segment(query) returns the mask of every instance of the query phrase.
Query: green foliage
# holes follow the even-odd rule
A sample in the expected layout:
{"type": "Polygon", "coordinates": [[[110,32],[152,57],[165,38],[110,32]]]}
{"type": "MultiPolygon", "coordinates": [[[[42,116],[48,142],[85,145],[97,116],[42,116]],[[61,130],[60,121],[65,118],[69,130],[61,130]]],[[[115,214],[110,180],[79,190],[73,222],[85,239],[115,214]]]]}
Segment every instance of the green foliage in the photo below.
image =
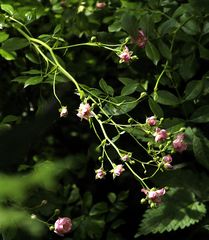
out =
{"type": "Polygon", "coordinates": [[[185,189],[177,188],[171,188],[165,198],[164,203],[155,209],[147,209],[144,215],[137,234],[135,236],[136,238],[142,235],[146,235],[152,233],[160,233],[174,231],[178,229],[182,229],[196,223],[200,221],[206,213],[206,208],[204,204],[196,201],[194,194],[189,191],[185,189]]]}

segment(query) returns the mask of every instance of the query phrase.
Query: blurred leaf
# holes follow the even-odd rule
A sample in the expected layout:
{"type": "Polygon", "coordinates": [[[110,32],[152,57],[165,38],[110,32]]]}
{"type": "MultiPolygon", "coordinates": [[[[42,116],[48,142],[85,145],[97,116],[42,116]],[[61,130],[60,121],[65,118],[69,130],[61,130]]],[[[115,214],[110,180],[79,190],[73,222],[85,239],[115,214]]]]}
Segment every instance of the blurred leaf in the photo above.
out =
{"type": "Polygon", "coordinates": [[[208,157],[209,151],[209,140],[206,138],[198,131],[198,134],[194,134],[193,139],[193,151],[196,158],[199,163],[207,169],[209,170],[209,161],[208,157]]]}
{"type": "Polygon", "coordinates": [[[90,216],[100,215],[106,213],[108,210],[108,206],[106,202],[100,202],[96,204],[91,208],[91,209],[89,213],[89,217],[90,216]]]}
{"type": "Polygon", "coordinates": [[[114,203],[116,201],[117,197],[115,193],[113,192],[112,192],[108,194],[108,198],[111,203],[114,203]]]}
{"type": "Polygon", "coordinates": [[[8,39],[9,36],[10,35],[5,32],[0,32],[0,43],[3,42],[8,39]]]}
{"type": "Polygon", "coordinates": [[[9,14],[9,15],[13,15],[15,11],[13,7],[11,6],[13,5],[7,4],[3,4],[2,2],[1,7],[1,9],[9,14]]]}
{"type": "Polygon", "coordinates": [[[16,56],[15,52],[8,52],[3,49],[0,49],[0,54],[4,59],[9,60],[7,61],[13,60],[17,57],[16,56]]]}
{"type": "Polygon", "coordinates": [[[193,113],[190,118],[190,121],[197,123],[204,123],[209,122],[209,105],[206,105],[202,106],[193,112],[193,113]]]}
{"type": "Polygon", "coordinates": [[[158,49],[149,41],[148,41],[145,47],[145,51],[148,58],[153,61],[154,64],[157,65],[160,59],[160,55],[158,49]]]}
{"type": "Polygon", "coordinates": [[[171,56],[171,52],[168,46],[160,39],[159,39],[157,43],[158,47],[159,50],[163,57],[164,57],[169,60],[171,60],[172,54],[171,56]]]}
{"type": "Polygon", "coordinates": [[[28,86],[40,84],[43,80],[43,77],[39,76],[36,76],[28,78],[24,84],[24,88],[28,87],[28,86]]]}
{"type": "Polygon", "coordinates": [[[122,15],[121,24],[122,28],[131,36],[134,38],[137,36],[138,32],[138,25],[136,17],[129,12],[125,13],[124,13],[123,17],[122,15]]]}
{"type": "Polygon", "coordinates": [[[159,104],[156,102],[151,98],[150,97],[148,101],[149,105],[149,106],[154,115],[155,115],[159,118],[163,117],[164,115],[163,111],[159,104]]]}
{"type": "Polygon", "coordinates": [[[201,80],[194,80],[190,82],[186,85],[184,100],[185,99],[186,101],[195,99],[196,98],[199,96],[203,89],[203,81],[201,80]]]}
{"type": "Polygon", "coordinates": [[[24,48],[29,45],[28,39],[27,41],[25,38],[13,37],[15,38],[10,38],[2,43],[2,48],[7,51],[14,51],[24,48]]]}

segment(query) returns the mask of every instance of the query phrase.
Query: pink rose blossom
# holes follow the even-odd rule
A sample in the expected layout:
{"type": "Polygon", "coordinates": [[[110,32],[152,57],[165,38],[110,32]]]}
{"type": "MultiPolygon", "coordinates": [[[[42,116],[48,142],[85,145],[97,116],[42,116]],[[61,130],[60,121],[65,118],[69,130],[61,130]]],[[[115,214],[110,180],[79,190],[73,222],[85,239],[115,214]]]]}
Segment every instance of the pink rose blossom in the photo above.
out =
{"type": "Polygon", "coordinates": [[[137,37],[131,40],[133,41],[133,42],[137,44],[140,48],[144,48],[146,44],[148,39],[147,38],[145,35],[145,33],[141,30],[139,30],[138,33],[137,37]]]}
{"type": "Polygon", "coordinates": [[[95,171],[96,175],[95,178],[98,179],[103,179],[105,177],[106,173],[103,168],[101,168],[96,170],[95,171]]]}
{"type": "Polygon", "coordinates": [[[151,126],[155,126],[157,122],[157,121],[155,116],[150,116],[152,117],[148,117],[146,120],[146,123],[151,126]]]}
{"type": "Polygon", "coordinates": [[[120,57],[120,61],[121,63],[124,62],[128,63],[131,59],[131,55],[134,53],[130,51],[129,50],[127,46],[125,46],[123,52],[118,56],[120,57]]]}
{"type": "Polygon", "coordinates": [[[120,176],[121,175],[124,170],[125,172],[125,169],[124,169],[122,164],[118,164],[120,165],[116,165],[113,170],[110,171],[113,172],[113,178],[117,177],[115,176],[120,176]]]}
{"type": "Polygon", "coordinates": [[[65,236],[63,235],[71,231],[72,227],[72,223],[71,219],[67,217],[62,217],[64,218],[58,218],[55,223],[54,226],[54,232],[59,235],[61,236],[65,236]]]}
{"type": "Polygon", "coordinates": [[[93,117],[93,112],[91,110],[90,104],[88,103],[81,103],[78,110],[77,116],[81,118],[81,120],[84,119],[89,120],[90,117],[93,117]]]}
{"type": "Polygon", "coordinates": [[[106,7],[106,3],[104,2],[97,2],[96,4],[96,8],[99,9],[104,9],[106,7]]]}
{"type": "Polygon", "coordinates": [[[154,136],[155,136],[155,142],[159,142],[165,140],[167,137],[167,131],[164,129],[156,128],[154,136]]]}
{"type": "Polygon", "coordinates": [[[141,192],[144,192],[148,199],[157,204],[160,204],[161,202],[161,197],[166,193],[165,188],[162,188],[158,190],[153,190],[141,189],[141,192]]]}
{"type": "Polygon", "coordinates": [[[185,134],[181,133],[177,135],[175,140],[174,140],[172,144],[174,149],[178,152],[182,152],[186,150],[187,148],[187,144],[184,142],[185,134]]]}

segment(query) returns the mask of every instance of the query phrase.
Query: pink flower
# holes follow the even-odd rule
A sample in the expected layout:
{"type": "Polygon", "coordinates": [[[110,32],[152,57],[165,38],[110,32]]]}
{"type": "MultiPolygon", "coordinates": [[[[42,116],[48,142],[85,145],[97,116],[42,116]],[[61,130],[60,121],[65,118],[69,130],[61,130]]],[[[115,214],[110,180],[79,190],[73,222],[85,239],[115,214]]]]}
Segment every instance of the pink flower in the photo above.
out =
{"type": "Polygon", "coordinates": [[[165,188],[162,188],[158,190],[153,190],[141,189],[141,192],[144,192],[148,199],[155,203],[160,204],[161,202],[161,197],[166,193],[165,188]]]}
{"type": "Polygon", "coordinates": [[[132,39],[133,42],[137,44],[140,48],[144,48],[146,44],[148,39],[147,38],[145,35],[145,33],[141,30],[139,30],[138,33],[137,37],[134,39],[132,39]]]}
{"type": "Polygon", "coordinates": [[[152,117],[148,117],[146,120],[146,123],[151,126],[155,126],[157,122],[157,121],[155,116],[150,116],[152,117]]]}
{"type": "Polygon", "coordinates": [[[177,135],[175,140],[174,140],[172,144],[174,149],[178,152],[182,152],[186,150],[187,148],[187,144],[184,142],[185,134],[181,133],[177,135]]]}
{"type": "Polygon", "coordinates": [[[173,167],[171,164],[172,160],[172,156],[171,155],[167,155],[163,157],[164,167],[166,169],[172,169],[173,167]]]}
{"type": "Polygon", "coordinates": [[[129,154],[126,154],[122,156],[121,159],[123,162],[126,162],[130,160],[130,158],[129,154]]]}
{"type": "Polygon", "coordinates": [[[84,117],[84,119],[89,120],[90,117],[93,117],[93,112],[91,110],[90,104],[88,103],[81,103],[78,110],[77,116],[81,118],[81,121],[84,117]]]}
{"type": "Polygon", "coordinates": [[[172,161],[172,156],[169,154],[163,157],[163,161],[166,163],[171,163],[172,161]]]}
{"type": "Polygon", "coordinates": [[[156,128],[154,136],[155,136],[155,142],[159,142],[165,140],[167,137],[167,131],[164,129],[156,128]]]}
{"type": "Polygon", "coordinates": [[[134,53],[130,51],[129,50],[127,46],[125,46],[123,52],[119,55],[120,59],[120,63],[124,62],[128,63],[131,59],[131,55],[134,53]]]}
{"type": "Polygon", "coordinates": [[[124,169],[122,164],[118,164],[120,165],[116,165],[113,170],[110,171],[113,173],[113,178],[117,177],[115,176],[120,176],[121,175],[124,170],[125,172],[125,169],[124,169]]]}
{"type": "Polygon", "coordinates": [[[106,7],[106,3],[104,2],[97,2],[96,5],[97,10],[98,9],[102,9],[106,7]]]}
{"type": "Polygon", "coordinates": [[[95,171],[96,175],[95,178],[98,179],[103,179],[105,177],[106,173],[103,168],[101,168],[96,170],[95,171]]]}
{"type": "Polygon", "coordinates": [[[71,219],[67,217],[62,217],[64,218],[58,218],[55,223],[54,226],[54,232],[59,235],[61,236],[65,236],[63,235],[71,231],[72,227],[72,223],[71,219]]]}

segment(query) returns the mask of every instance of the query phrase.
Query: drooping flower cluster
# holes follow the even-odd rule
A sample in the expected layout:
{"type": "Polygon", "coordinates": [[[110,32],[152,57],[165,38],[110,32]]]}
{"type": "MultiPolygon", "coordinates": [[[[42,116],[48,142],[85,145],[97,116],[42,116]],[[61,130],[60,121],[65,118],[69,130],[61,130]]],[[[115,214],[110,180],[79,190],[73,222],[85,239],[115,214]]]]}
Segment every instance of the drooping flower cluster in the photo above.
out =
{"type": "Polygon", "coordinates": [[[154,188],[150,190],[144,189],[145,188],[141,189],[141,193],[142,191],[146,196],[147,197],[143,200],[148,200],[148,201],[150,205],[151,206],[155,206],[161,203],[162,202],[161,198],[164,194],[165,196],[166,191],[165,188],[158,189],[154,189],[154,188]]]}
{"type": "Polygon", "coordinates": [[[120,60],[120,63],[124,63],[123,62],[127,63],[131,60],[133,52],[131,50],[130,52],[127,46],[125,46],[122,52],[119,56],[120,60]]]}
{"type": "Polygon", "coordinates": [[[65,236],[63,235],[71,231],[72,227],[72,223],[71,219],[67,217],[62,217],[64,218],[58,218],[55,223],[54,226],[54,232],[59,235],[61,236],[65,236]]]}
{"type": "Polygon", "coordinates": [[[81,118],[81,120],[83,119],[90,120],[88,119],[94,116],[92,111],[91,108],[91,107],[89,103],[81,103],[78,110],[77,116],[81,118]]]}
{"type": "Polygon", "coordinates": [[[185,134],[183,133],[181,133],[177,135],[175,140],[174,140],[172,144],[174,149],[176,150],[174,151],[180,152],[180,153],[186,150],[187,149],[187,145],[184,141],[185,137],[185,134]]]}

